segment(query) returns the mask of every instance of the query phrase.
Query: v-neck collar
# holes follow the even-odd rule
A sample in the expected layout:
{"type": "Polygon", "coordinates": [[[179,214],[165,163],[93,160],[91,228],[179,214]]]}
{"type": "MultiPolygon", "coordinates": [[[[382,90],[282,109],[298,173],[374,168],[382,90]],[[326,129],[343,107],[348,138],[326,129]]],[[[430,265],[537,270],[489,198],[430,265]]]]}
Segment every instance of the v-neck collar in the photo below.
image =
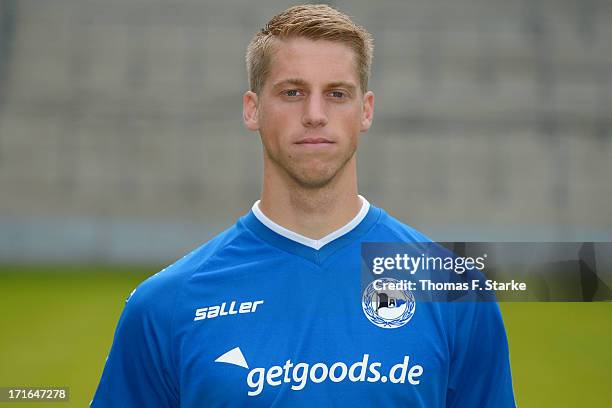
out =
{"type": "Polygon", "coordinates": [[[259,200],[254,204],[251,211],[240,220],[246,227],[266,242],[283,250],[305,258],[315,263],[320,264],[332,254],[368,231],[377,221],[380,215],[380,209],[373,206],[363,197],[359,196],[362,201],[362,207],[356,216],[347,224],[318,240],[311,239],[281,226],[270,219],[259,209],[259,200]]]}

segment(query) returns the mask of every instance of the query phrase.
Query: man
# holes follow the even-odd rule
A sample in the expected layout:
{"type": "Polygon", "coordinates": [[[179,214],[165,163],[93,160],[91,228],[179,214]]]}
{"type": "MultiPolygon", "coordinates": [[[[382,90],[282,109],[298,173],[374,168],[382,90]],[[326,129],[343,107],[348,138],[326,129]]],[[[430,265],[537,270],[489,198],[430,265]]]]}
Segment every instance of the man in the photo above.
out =
{"type": "MultiPolygon", "coordinates": [[[[392,327],[376,324],[366,314],[360,283],[360,248],[362,242],[428,242],[427,238],[394,219],[357,194],[356,153],[360,133],[371,128],[375,96],[367,88],[372,52],[371,36],[339,11],[324,5],[295,6],[274,17],[251,41],[246,55],[251,89],[243,95],[244,121],[248,129],[259,132],[263,144],[264,170],[261,200],[230,229],[141,284],[126,303],[92,407],[327,406],[514,407],[506,336],[496,303],[444,302],[411,303],[410,319],[392,327]]],[[[407,304],[404,300],[379,296],[378,308],[389,308],[407,304]]]]}

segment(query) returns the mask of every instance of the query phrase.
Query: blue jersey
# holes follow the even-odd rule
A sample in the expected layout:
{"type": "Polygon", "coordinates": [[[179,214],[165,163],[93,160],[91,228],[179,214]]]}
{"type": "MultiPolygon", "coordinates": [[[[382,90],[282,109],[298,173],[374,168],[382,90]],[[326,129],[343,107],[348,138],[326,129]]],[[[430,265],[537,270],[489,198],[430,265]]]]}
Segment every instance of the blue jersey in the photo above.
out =
{"type": "Polygon", "coordinates": [[[422,407],[514,407],[507,340],[499,308],[495,302],[414,302],[401,325],[382,327],[364,313],[363,292],[360,282],[360,248],[362,242],[427,242],[427,238],[365,201],[362,211],[349,225],[322,240],[311,240],[286,230],[265,217],[256,207],[231,228],[141,284],[129,298],[118,323],[112,347],[91,407],[303,407],[323,406],[381,407],[399,406],[422,407]]]}

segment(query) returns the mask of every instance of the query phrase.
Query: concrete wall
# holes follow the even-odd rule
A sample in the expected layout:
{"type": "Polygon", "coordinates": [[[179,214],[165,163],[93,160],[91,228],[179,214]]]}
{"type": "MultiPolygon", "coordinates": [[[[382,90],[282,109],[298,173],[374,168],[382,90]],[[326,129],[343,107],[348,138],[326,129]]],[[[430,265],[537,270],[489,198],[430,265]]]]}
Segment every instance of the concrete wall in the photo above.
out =
{"type": "MultiPolygon", "coordinates": [[[[0,19],[7,52],[1,52],[0,91],[0,260],[73,259],[112,261],[168,260],[220,231],[251,206],[260,189],[261,156],[258,135],[247,132],[241,123],[241,95],[247,86],[243,52],[252,34],[276,12],[291,4],[276,1],[42,0],[0,1],[13,17],[0,19]]],[[[374,128],[363,137],[359,160],[362,195],[437,239],[560,240],[611,240],[612,236],[612,2],[600,0],[475,0],[369,1],[333,1],[373,33],[376,45],[371,86],[377,96],[374,128]]]]}

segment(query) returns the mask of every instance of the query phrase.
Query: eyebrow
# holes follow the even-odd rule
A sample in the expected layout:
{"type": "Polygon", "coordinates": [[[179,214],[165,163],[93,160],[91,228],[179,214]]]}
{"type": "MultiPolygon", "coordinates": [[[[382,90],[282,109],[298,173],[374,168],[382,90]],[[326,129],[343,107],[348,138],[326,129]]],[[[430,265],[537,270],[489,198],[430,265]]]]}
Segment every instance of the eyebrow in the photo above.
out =
{"type": "MultiPolygon", "coordinates": [[[[281,88],[284,86],[291,85],[303,87],[307,87],[307,83],[305,80],[298,78],[287,78],[289,79],[284,79],[277,82],[272,85],[272,88],[275,89],[281,88]]],[[[327,84],[325,88],[336,88],[341,87],[345,88],[350,92],[354,92],[358,86],[350,82],[344,81],[334,81],[327,84]]]]}
{"type": "Polygon", "coordinates": [[[354,84],[350,82],[342,81],[336,81],[329,84],[328,85],[329,88],[346,88],[349,92],[354,93],[354,92],[357,88],[358,87],[354,84]]]}
{"type": "Polygon", "coordinates": [[[301,79],[297,78],[287,78],[289,79],[284,79],[277,82],[272,85],[272,88],[275,89],[281,88],[285,86],[292,85],[303,87],[307,85],[305,81],[301,79]]]}

